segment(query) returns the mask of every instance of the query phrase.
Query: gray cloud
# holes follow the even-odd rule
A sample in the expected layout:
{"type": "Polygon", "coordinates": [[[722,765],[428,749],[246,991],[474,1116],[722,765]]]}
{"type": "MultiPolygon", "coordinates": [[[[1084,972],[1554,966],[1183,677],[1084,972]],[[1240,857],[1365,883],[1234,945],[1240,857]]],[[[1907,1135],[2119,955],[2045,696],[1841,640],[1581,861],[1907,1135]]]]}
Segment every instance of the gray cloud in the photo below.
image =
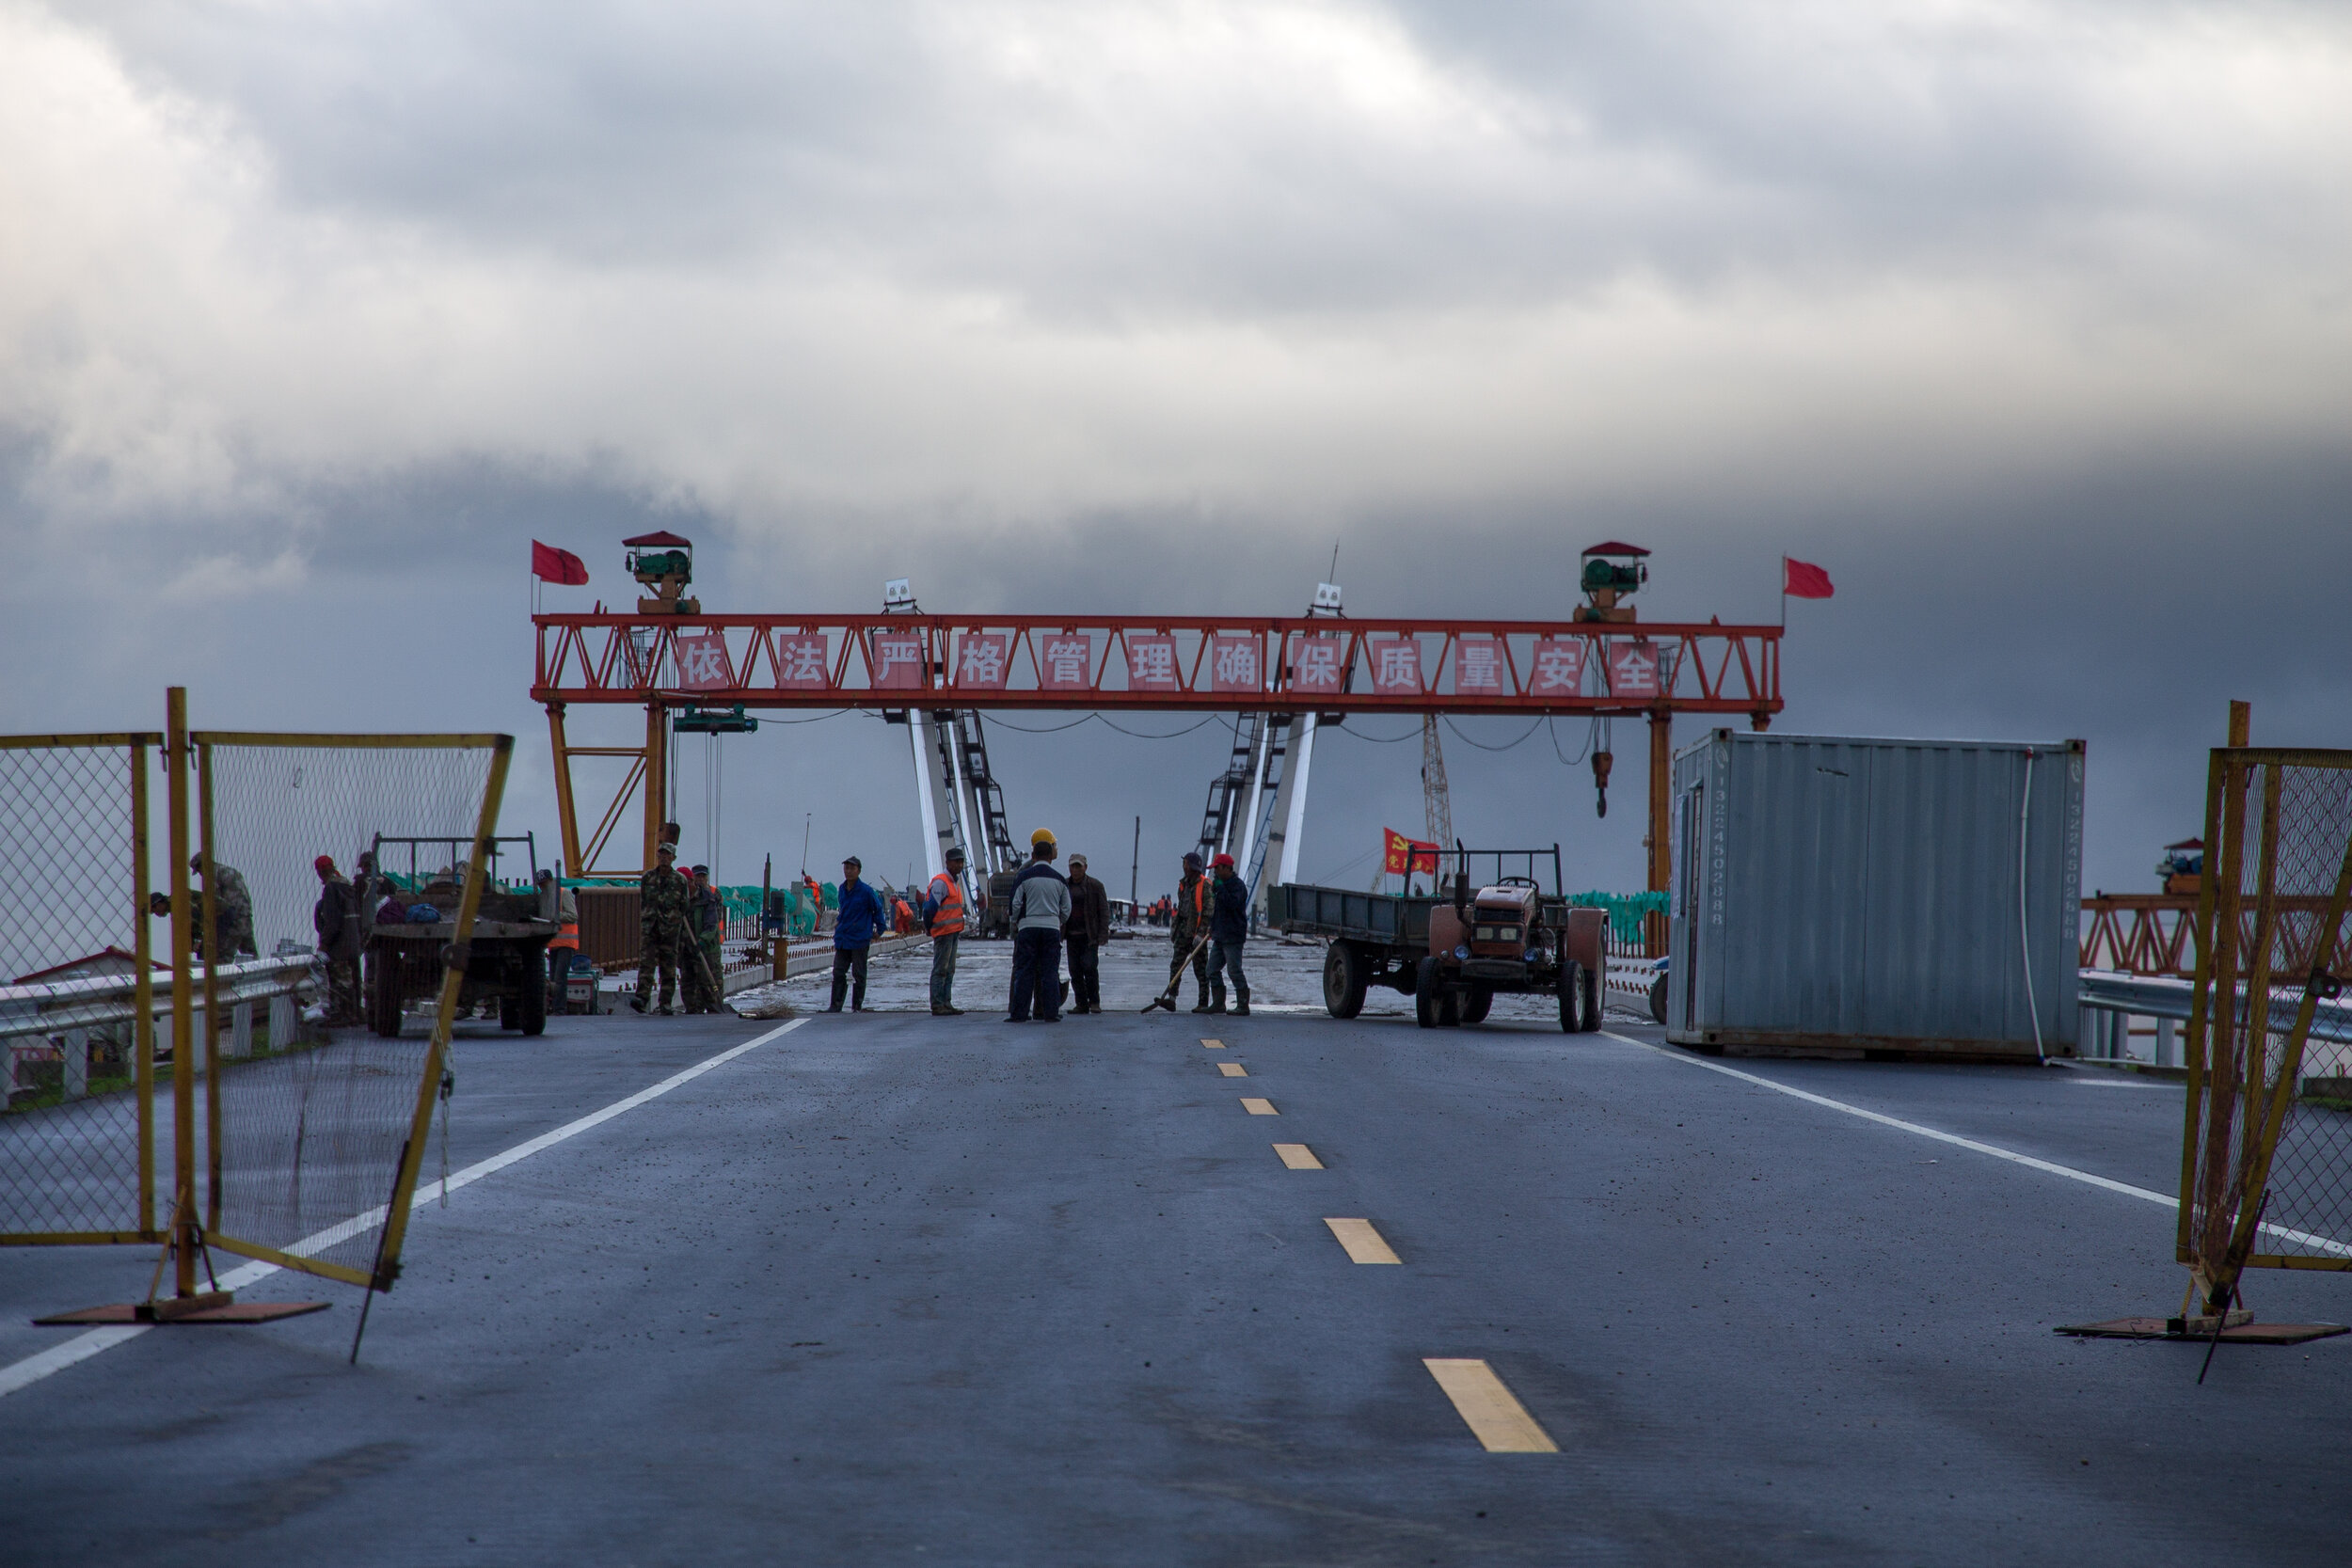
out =
{"type": "MultiPolygon", "coordinates": [[[[1513,7],[215,8],[118,5],[0,14],[0,526],[20,570],[0,588],[22,653],[9,727],[157,722],[163,683],[185,679],[207,723],[508,727],[526,738],[513,820],[551,827],[540,716],[529,705],[522,545],[536,535],[587,555],[596,583],[549,602],[581,607],[612,587],[621,535],[667,525],[697,538],[714,607],[856,609],[902,574],[940,609],[1285,611],[1330,560],[1360,610],[1527,616],[1565,613],[1578,548],[1620,534],[1660,551],[1645,614],[1770,618],[1782,550],[1829,564],[1840,597],[1791,613],[1786,729],[2090,738],[2092,884],[2141,886],[2154,846],[2189,829],[2222,701],[2251,696],[2263,738],[2340,742],[2350,680],[2332,650],[2352,531],[2352,294],[2343,277],[2352,152],[2352,31],[2332,8],[2076,5],[1758,11],[1692,0],[1665,8],[1513,7]]],[[[818,813],[814,863],[914,853],[905,732],[852,717],[729,741],[728,845],[797,852],[802,813],[818,813]]],[[[1147,868],[1181,851],[1224,750],[1214,728],[1158,743],[1088,728],[999,741],[1019,820],[1050,820],[1112,864],[1142,814],[1147,868]]],[[[1465,837],[1565,843],[1581,884],[1638,882],[1642,736],[1617,725],[1618,807],[1605,824],[1546,732],[1498,753],[1448,738],[1465,837]]],[[[1420,791],[1405,721],[1371,721],[1319,754],[1307,867],[1346,877],[1381,825],[1416,826],[1420,791]]],[[[1497,746],[1522,725],[1464,724],[1497,746]]]]}

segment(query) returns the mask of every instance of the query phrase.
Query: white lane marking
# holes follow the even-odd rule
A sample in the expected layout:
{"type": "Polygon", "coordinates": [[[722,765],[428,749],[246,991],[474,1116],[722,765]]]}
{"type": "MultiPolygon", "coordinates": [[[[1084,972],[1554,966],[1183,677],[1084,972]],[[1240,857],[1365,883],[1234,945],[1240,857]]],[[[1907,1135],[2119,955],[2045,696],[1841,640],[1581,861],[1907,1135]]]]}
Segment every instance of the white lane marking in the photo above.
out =
{"type": "MultiPolygon", "coordinates": [[[[1868,1121],[2178,1211],[2177,1197],[1888,1116],[1797,1088],[1714,1062],[1678,1049],[1654,1045],[1604,1030],[1603,1037],[1868,1121]]],[[[2325,1237],[2265,1223],[2259,1227],[2265,1233],[2335,1256],[2352,1258],[2352,1246],[2325,1237]]]]}
{"type": "MultiPolygon", "coordinates": [[[[449,1176],[447,1189],[456,1190],[618,1117],[800,1027],[807,1020],[800,1018],[687,1069],[640,1092],[449,1176]]],[[[152,1324],[94,1328],[62,1344],[0,1369],[0,1398],[151,1330],[152,1324]]],[[[309,1256],[383,1224],[389,1206],[380,1206],[309,1236],[284,1249],[298,1256],[309,1256]]],[[[255,1260],[219,1276],[218,1287],[234,1292],[280,1271],[279,1265],[255,1260]]],[[[410,1204],[413,1214],[438,1198],[442,1184],[421,1182],[410,1204]]]]}

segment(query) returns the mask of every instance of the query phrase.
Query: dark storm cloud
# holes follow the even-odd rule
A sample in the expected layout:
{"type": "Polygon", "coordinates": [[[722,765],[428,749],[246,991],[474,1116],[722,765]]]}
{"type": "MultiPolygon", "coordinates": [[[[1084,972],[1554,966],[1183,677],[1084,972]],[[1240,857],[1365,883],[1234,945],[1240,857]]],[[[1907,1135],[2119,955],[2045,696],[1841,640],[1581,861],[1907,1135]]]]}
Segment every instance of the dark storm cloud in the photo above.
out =
{"type": "MultiPolygon", "coordinates": [[[[164,681],[186,680],[207,723],[505,728],[526,737],[510,817],[547,832],[552,812],[523,610],[522,546],[533,535],[582,553],[596,579],[550,607],[620,598],[618,538],[665,525],[696,538],[705,602],[729,610],[860,610],[900,575],[939,610],[1295,610],[1331,561],[1359,612],[1565,615],[1579,548],[1613,534],[1657,549],[1645,615],[1770,619],[1781,551],[1828,564],[1839,597],[1792,610],[1784,730],[2089,738],[2091,885],[2142,886],[2153,847],[2188,829],[2222,701],[2252,697],[2261,738],[2341,741],[2352,678],[2334,651],[2352,523],[2352,316],[2342,277],[2352,169],[2352,33],[2336,8],[2063,4],[1901,8],[974,5],[929,7],[148,7],[0,11],[0,526],[20,568],[0,589],[27,673],[8,694],[10,728],[155,722],[164,681]]],[[[727,741],[727,853],[858,850],[895,878],[917,848],[906,730],[847,717],[727,741]]],[[[1049,823],[1113,867],[1141,815],[1147,881],[1188,843],[1227,744],[1216,726],[1160,741],[1012,714],[994,739],[1017,824],[1049,823]]],[[[1583,727],[1466,721],[1447,737],[1457,828],[1485,843],[1563,843],[1579,885],[1638,884],[1643,732],[1615,725],[1616,808],[1595,819],[1583,727]]],[[[1418,758],[1405,720],[1371,720],[1319,750],[1305,869],[1357,882],[1380,826],[1420,827],[1418,758]]],[[[641,718],[577,713],[582,735],[625,737],[641,718]]],[[[680,798],[697,813],[702,750],[688,748],[680,798]]]]}

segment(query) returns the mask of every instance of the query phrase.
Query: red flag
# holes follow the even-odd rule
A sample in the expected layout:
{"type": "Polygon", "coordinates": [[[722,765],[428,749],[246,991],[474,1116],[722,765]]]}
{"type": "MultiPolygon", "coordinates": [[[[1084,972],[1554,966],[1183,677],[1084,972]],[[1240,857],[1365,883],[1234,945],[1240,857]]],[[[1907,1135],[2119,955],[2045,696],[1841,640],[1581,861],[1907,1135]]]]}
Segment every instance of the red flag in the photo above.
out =
{"type": "Polygon", "coordinates": [[[548,546],[533,539],[532,546],[532,570],[535,577],[552,582],[564,585],[585,585],[589,580],[589,574],[580,557],[569,551],[548,546]]]}
{"type": "Polygon", "coordinates": [[[1788,596],[1812,599],[1825,599],[1833,596],[1835,591],[1828,573],[1820,566],[1784,556],[1784,594],[1788,596]]]}
{"type": "Polygon", "coordinates": [[[1438,846],[1411,840],[1391,829],[1384,829],[1385,850],[1384,872],[1405,876],[1421,869],[1435,874],[1438,868],[1438,846]]]}

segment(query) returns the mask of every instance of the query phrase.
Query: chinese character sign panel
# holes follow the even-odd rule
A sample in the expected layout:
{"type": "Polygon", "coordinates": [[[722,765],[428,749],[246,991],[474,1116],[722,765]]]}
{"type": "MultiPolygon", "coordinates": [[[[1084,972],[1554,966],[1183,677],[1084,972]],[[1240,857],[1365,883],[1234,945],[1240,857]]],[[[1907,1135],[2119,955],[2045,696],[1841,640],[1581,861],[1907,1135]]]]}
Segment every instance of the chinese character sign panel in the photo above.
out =
{"type": "Polygon", "coordinates": [[[1125,638],[1130,690],[1175,691],[1182,689],[1178,675],[1176,641],[1172,635],[1130,635],[1125,638]]]}
{"type": "Polygon", "coordinates": [[[1374,641],[1369,644],[1375,691],[1389,695],[1418,695],[1422,689],[1421,653],[1417,641],[1406,638],[1374,641]]]}
{"type": "Polygon", "coordinates": [[[959,640],[954,683],[959,688],[995,690],[1006,689],[1011,640],[1009,634],[964,632],[959,640]]]}
{"type": "Polygon", "coordinates": [[[1213,639],[1211,654],[1212,690],[1222,693],[1256,692],[1263,689],[1260,643],[1254,637],[1218,635],[1213,639]]]}
{"type": "Polygon", "coordinates": [[[1502,644],[1492,636],[1467,635],[1455,641],[1453,662],[1454,684],[1456,695],[1502,695],[1507,689],[1502,644]]]}
{"type": "Polygon", "coordinates": [[[1299,692],[1339,694],[1343,689],[1343,657],[1345,642],[1339,637],[1301,636],[1294,645],[1292,659],[1291,689],[1299,692]]]}
{"type": "Polygon", "coordinates": [[[1659,656],[1656,646],[1646,641],[1621,641],[1612,643],[1608,654],[1611,695],[1619,698],[1638,698],[1654,697],[1660,694],[1659,656]]]}
{"type": "Polygon", "coordinates": [[[870,637],[872,685],[876,689],[916,689],[923,687],[923,637],[918,633],[874,632],[870,637]]]}
{"type": "Polygon", "coordinates": [[[777,687],[787,689],[824,689],[829,686],[827,636],[822,633],[778,633],[772,639],[777,687]]]}
{"type": "Polygon", "coordinates": [[[1585,638],[1539,638],[1534,644],[1528,695],[1542,697],[1575,697],[1582,694],[1589,644],[1585,638]]]}
{"type": "Polygon", "coordinates": [[[723,635],[718,631],[680,632],[675,640],[679,688],[691,690],[725,689],[734,684],[723,635]]]}
{"type": "Polygon", "coordinates": [[[1092,640],[1090,634],[1067,633],[1063,634],[1037,634],[1037,642],[1041,689],[1051,691],[1084,690],[1089,687],[1092,659],[1092,640]]]}

